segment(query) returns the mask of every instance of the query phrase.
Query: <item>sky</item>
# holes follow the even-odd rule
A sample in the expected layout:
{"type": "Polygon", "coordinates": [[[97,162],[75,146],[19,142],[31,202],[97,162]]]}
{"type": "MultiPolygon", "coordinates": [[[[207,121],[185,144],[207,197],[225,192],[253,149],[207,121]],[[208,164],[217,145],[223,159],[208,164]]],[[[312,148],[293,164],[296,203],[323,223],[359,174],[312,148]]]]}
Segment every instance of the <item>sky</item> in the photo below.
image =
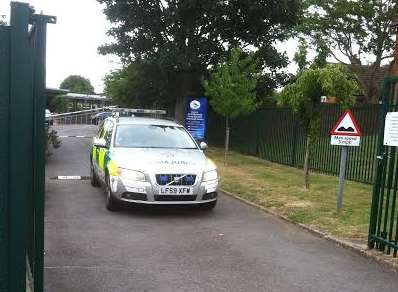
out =
{"type": "MultiPolygon", "coordinates": [[[[58,88],[62,81],[69,75],[81,75],[90,79],[97,93],[102,93],[103,89],[103,77],[112,70],[122,67],[118,57],[108,55],[105,56],[98,54],[97,49],[99,45],[110,42],[110,38],[106,34],[110,24],[103,13],[103,7],[95,0],[27,0],[26,2],[35,8],[36,13],[44,12],[42,14],[52,15],[57,17],[57,24],[48,24],[47,47],[47,87],[58,88]]],[[[295,41],[291,40],[286,43],[276,46],[282,51],[286,51],[291,60],[298,44],[295,41]]],[[[6,15],[8,21],[11,0],[0,0],[0,15],[6,15]]],[[[295,64],[290,64],[287,70],[291,72],[295,72],[296,68],[295,64]]]]}
{"type": "MultiPolygon", "coordinates": [[[[101,5],[95,0],[31,0],[26,2],[35,8],[36,13],[44,12],[42,14],[52,15],[57,17],[57,24],[48,24],[47,47],[47,87],[59,88],[60,83],[69,75],[81,75],[90,79],[97,93],[101,93],[103,89],[103,78],[108,72],[121,66],[119,60],[114,56],[104,56],[97,53],[97,49],[100,45],[110,41],[106,33],[110,25],[102,11],[101,5]]],[[[0,15],[6,15],[8,20],[10,9],[10,0],[0,0],[0,15]]]]}

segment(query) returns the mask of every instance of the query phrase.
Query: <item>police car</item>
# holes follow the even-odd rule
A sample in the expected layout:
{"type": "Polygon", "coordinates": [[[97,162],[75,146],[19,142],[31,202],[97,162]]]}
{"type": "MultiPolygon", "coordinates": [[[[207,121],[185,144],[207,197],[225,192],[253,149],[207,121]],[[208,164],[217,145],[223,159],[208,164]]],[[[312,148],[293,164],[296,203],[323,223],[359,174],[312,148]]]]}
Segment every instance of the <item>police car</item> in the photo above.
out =
{"type": "Polygon", "coordinates": [[[107,208],[111,211],[117,210],[121,202],[159,205],[168,204],[196,204],[210,210],[216,206],[218,185],[219,179],[216,165],[206,157],[203,151],[207,146],[203,141],[199,146],[186,129],[176,122],[168,120],[143,117],[120,117],[114,116],[104,120],[97,134],[93,139],[93,143],[90,154],[91,176],[91,185],[96,186],[105,186],[107,196],[107,208]]]}

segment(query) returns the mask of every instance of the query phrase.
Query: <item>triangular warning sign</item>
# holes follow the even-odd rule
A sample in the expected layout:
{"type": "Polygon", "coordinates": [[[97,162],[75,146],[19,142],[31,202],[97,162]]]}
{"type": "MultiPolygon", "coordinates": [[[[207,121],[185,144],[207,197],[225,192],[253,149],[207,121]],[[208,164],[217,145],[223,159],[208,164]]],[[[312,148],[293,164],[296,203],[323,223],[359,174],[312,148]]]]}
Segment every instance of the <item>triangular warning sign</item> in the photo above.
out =
{"type": "Polygon", "coordinates": [[[357,122],[350,110],[347,110],[340,118],[336,125],[333,128],[330,134],[332,135],[351,136],[361,136],[361,132],[357,122]]]}

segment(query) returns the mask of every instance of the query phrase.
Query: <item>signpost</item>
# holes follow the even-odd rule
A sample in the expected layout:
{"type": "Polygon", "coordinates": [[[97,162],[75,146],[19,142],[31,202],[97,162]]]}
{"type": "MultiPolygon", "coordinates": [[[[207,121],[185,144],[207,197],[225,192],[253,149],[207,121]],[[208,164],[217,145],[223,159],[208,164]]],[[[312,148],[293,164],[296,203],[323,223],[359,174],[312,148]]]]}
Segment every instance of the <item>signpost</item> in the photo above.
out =
{"type": "Polygon", "coordinates": [[[341,210],[343,201],[343,192],[345,181],[345,177],[347,164],[348,154],[348,147],[360,145],[360,138],[361,134],[360,129],[356,120],[352,114],[348,109],[340,118],[336,124],[333,128],[331,132],[331,145],[335,145],[342,146],[340,166],[339,185],[337,191],[336,199],[337,213],[339,214],[341,210]]]}
{"type": "Polygon", "coordinates": [[[206,136],[207,113],[208,107],[208,101],[206,97],[199,97],[201,98],[192,99],[188,100],[185,118],[185,126],[187,130],[188,130],[195,140],[204,141],[206,136]]]}

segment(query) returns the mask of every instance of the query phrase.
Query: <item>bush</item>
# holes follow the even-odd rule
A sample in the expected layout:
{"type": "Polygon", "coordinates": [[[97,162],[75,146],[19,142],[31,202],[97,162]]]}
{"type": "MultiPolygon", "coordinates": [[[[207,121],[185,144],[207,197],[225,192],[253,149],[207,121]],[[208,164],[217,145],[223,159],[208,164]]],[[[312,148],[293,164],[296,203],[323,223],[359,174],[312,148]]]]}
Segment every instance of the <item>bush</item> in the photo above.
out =
{"type": "Polygon", "coordinates": [[[59,148],[61,145],[61,141],[58,136],[56,131],[52,128],[50,127],[46,127],[47,133],[47,137],[46,152],[46,156],[50,156],[52,154],[50,150],[51,147],[55,149],[59,148]]]}

